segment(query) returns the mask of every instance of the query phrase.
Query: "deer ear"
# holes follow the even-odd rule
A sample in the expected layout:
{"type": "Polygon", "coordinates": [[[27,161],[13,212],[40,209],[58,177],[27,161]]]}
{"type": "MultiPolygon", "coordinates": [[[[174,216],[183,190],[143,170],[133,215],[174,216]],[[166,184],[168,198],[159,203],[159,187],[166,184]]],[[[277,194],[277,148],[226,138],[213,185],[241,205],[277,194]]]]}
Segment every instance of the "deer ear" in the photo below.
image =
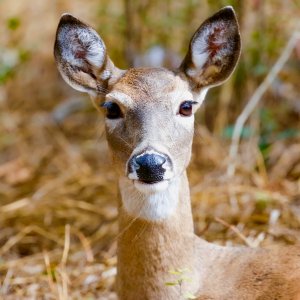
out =
{"type": "Polygon", "coordinates": [[[187,77],[193,90],[205,87],[210,87],[218,85],[225,81],[229,77],[237,63],[240,54],[241,44],[238,23],[234,11],[232,7],[225,7],[208,19],[200,26],[191,39],[188,52],[180,67],[180,69],[187,77]]]}
{"type": "Polygon", "coordinates": [[[101,94],[105,94],[111,81],[114,81],[122,72],[117,68],[113,64],[107,55],[105,44],[95,30],[90,27],[69,14],[63,14],[61,18],[57,29],[56,38],[54,49],[54,55],[59,71],[66,82],[75,89],[92,95],[101,94]]]}

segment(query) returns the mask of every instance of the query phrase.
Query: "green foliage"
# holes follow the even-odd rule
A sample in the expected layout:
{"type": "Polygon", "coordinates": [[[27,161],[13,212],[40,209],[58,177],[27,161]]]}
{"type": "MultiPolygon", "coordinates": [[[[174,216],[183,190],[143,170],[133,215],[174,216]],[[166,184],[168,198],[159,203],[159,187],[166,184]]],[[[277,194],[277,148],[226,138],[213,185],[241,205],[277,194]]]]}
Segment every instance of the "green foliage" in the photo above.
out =
{"type": "Polygon", "coordinates": [[[256,210],[258,210],[261,214],[268,206],[268,202],[269,204],[270,200],[269,196],[263,193],[257,193],[256,198],[257,196],[256,203],[256,210]]]}
{"type": "Polygon", "coordinates": [[[51,267],[50,269],[44,272],[44,275],[46,275],[50,276],[53,282],[57,282],[57,272],[55,267],[51,267]]]}
{"type": "Polygon", "coordinates": [[[29,51],[24,49],[21,44],[19,38],[16,39],[13,31],[17,31],[20,27],[22,23],[21,22],[21,17],[17,16],[14,16],[4,20],[10,40],[7,41],[5,46],[0,47],[0,85],[5,84],[7,80],[13,76],[19,66],[30,58],[30,54],[29,51]]]}
{"type": "MultiPolygon", "coordinates": [[[[231,125],[224,128],[222,135],[223,137],[227,139],[231,139],[233,135],[234,127],[234,125],[231,125]]],[[[249,127],[250,126],[245,126],[242,131],[241,136],[241,137],[246,139],[252,137],[254,134],[253,128],[249,127]]]]}
{"type": "Polygon", "coordinates": [[[189,269],[186,268],[182,269],[178,269],[170,270],[168,274],[175,275],[175,279],[172,281],[166,282],[165,285],[168,286],[178,286],[179,290],[180,290],[180,294],[183,298],[184,299],[196,299],[196,296],[189,292],[182,293],[182,284],[185,282],[190,282],[191,280],[192,279],[185,275],[188,271],[189,273],[189,269]]]}
{"type": "Polygon", "coordinates": [[[18,54],[17,51],[9,49],[1,49],[0,53],[0,84],[1,84],[5,83],[8,78],[11,77],[12,74],[14,69],[19,62],[18,54]]]}
{"type": "Polygon", "coordinates": [[[277,136],[278,139],[286,139],[295,138],[300,136],[300,131],[295,128],[289,128],[285,130],[280,132],[277,136]]]}
{"type": "Polygon", "coordinates": [[[0,48],[0,85],[4,84],[8,79],[12,77],[18,66],[19,66],[30,58],[30,52],[26,50],[22,49],[20,49],[0,48]]]}
{"type": "Polygon", "coordinates": [[[18,29],[21,24],[21,22],[19,18],[17,17],[12,17],[8,19],[7,22],[7,26],[10,30],[14,30],[18,29]]]}

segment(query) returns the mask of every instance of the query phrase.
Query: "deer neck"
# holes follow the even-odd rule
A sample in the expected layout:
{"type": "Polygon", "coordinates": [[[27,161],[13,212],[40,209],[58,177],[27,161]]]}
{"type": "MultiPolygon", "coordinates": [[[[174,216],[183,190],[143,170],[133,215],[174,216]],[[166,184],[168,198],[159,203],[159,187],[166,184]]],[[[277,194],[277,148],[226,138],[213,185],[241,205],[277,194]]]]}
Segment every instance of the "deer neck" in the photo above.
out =
{"type": "MultiPolygon", "coordinates": [[[[150,221],[130,216],[120,205],[119,214],[119,230],[120,230],[118,242],[118,286],[120,299],[139,299],[139,295],[145,295],[144,299],[180,299],[184,290],[192,292],[198,288],[192,284],[183,282],[181,285],[167,286],[166,282],[175,281],[179,278],[169,273],[172,269],[187,269],[187,275],[191,277],[196,284],[199,277],[195,269],[196,263],[196,248],[192,217],[188,181],[185,172],[174,184],[178,187],[170,193],[165,193],[164,197],[172,197],[172,201],[178,201],[177,206],[174,212],[167,218],[163,220],[150,221]]],[[[120,185],[122,197],[130,197],[128,193],[122,192],[122,184],[120,185]]],[[[131,200],[135,199],[122,199],[122,202],[131,200]]],[[[137,197],[134,193],[131,197],[137,197]]]]}

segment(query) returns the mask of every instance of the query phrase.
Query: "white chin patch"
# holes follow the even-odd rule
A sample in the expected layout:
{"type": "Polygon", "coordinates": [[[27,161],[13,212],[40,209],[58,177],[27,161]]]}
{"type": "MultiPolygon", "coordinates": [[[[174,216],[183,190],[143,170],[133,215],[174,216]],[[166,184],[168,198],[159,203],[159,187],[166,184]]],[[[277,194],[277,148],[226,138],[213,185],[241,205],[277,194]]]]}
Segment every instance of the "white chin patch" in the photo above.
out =
{"type": "Polygon", "coordinates": [[[146,194],[150,194],[164,191],[165,190],[168,188],[169,182],[170,181],[166,180],[159,182],[151,184],[144,183],[140,181],[136,180],[134,180],[134,185],[139,192],[146,194]]]}
{"type": "Polygon", "coordinates": [[[147,184],[135,180],[133,181],[123,177],[119,182],[123,206],[126,212],[130,215],[136,218],[139,218],[151,221],[157,221],[165,219],[174,213],[178,203],[179,191],[179,178],[174,178],[171,180],[167,180],[153,184],[147,184]]]}

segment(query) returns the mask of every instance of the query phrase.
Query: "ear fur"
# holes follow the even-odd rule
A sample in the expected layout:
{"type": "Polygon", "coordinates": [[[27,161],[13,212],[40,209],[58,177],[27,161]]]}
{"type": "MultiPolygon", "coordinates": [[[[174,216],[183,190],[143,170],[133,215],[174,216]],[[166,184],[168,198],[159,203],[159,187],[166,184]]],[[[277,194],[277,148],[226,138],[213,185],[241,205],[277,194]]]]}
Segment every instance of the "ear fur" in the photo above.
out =
{"type": "Polygon", "coordinates": [[[105,44],[95,30],[81,21],[69,14],[63,14],[61,18],[57,29],[54,50],[54,54],[57,65],[60,72],[65,81],[75,89],[83,92],[87,92],[93,95],[105,93],[106,89],[109,84],[109,81],[114,79],[120,75],[120,70],[115,67],[107,55],[105,44]]]}
{"type": "Polygon", "coordinates": [[[238,22],[237,21],[233,8],[228,6],[224,8],[208,19],[200,26],[191,39],[188,52],[180,67],[180,71],[183,72],[188,79],[193,90],[197,90],[204,87],[210,87],[218,85],[225,81],[230,76],[236,65],[240,54],[241,44],[238,22]]]}

